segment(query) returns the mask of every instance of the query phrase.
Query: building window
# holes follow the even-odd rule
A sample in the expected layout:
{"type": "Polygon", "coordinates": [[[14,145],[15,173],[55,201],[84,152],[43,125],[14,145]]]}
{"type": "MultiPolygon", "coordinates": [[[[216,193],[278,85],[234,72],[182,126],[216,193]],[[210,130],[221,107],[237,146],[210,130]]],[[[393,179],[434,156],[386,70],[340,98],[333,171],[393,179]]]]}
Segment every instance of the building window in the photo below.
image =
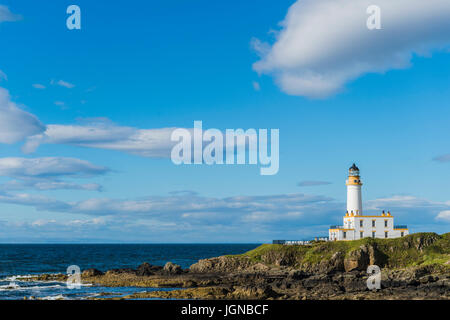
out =
{"type": "Polygon", "coordinates": [[[375,220],[372,220],[372,227],[375,227],[375,220]]]}
{"type": "Polygon", "coordinates": [[[404,235],[404,232],[401,232],[401,237],[405,236],[404,235]]]}
{"type": "Polygon", "coordinates": [[[363,220],[360,220],[360,227],[363,227],[363,220]]]}
{"type": "Polygon", "coordinates": [[[385,226],[387,229],[388,225],[388,220],[383,221],[385,222],[385,226]]]}
{"type": "Polygon", "coordinates": [[[343,232],[343,238],[346,239],[346,232],[343,232]]]}
{"type": "Polygon", "coordinates": [[[375,232],[372,232],[372,238],[375,238],[375,232]]]}
{"type": "Polygon", "coordinates": [[[385,232],[385,238],[388,238],[388,232],[385,232]]]}
{"type": "Polygon", "coordinates": [[[363,232],[360,232],[360,237],[362,240],[363,236],[363,232]]]}

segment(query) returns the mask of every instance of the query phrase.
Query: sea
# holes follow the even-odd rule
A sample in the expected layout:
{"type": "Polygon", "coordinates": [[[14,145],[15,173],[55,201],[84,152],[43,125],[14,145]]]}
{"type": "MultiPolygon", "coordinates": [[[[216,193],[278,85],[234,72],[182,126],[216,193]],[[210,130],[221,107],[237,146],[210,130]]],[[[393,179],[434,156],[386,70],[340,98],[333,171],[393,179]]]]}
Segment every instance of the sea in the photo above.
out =
{"type": "Polygon", "coordinates": [[[167,288],[163,289],[131,287],[111,288],[86,284],[74,288],[65,282],[51,281],[24,281],[24,279],[40,274],[52,274],[61,273],[66,274],[69,266],[78,266],[81,271],[90,268],[95,268],[104,272],[116,268],[137,268],[142,262],[147,262],[153,265],[164,265],[168,260],[185,268],[202,259],[231,254],[240,254],[255,248],[260,244],[0,244],[0,300],[9,300],[36,299],[55,300],[60,299],[73,300],[86,299],[98,297],[107,298],[114,298],[136,293],[154,290],[172,290],[178,288],[167,288]]]}

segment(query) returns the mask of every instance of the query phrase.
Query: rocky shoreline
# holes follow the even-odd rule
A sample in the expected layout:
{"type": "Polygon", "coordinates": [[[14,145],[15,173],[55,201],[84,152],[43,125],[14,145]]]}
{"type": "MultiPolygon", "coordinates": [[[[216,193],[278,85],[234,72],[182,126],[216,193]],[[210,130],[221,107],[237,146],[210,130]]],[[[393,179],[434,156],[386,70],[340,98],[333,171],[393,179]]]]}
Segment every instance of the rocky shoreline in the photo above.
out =
{"type": "MultiPolygon", "coordinates": [[[[104,286],[131,286],[161,288],[183,288],[170,291],[149,291],[122,297],[126,299],[159,298],[182,299],[295,299],[299,300],[316,299],[450,299],[450,271],[432,266],[428,267],[409,268],[400,270],[386,270],[382,272],[381,283],[381,289],[372,291],[367,288],[367,273],[356,270],[348,272],[314,273],[310,274],[293,269],[286,268],[272,269],[264,271],[241,271],[226,273],[217,273],[213,272],[199,273],[189,270],[177,275],[159,274],[144,276],[138,276],[128,273],[111,274],[107,271],[104,275],[90,276],[83,276],[83,281],[104,286]]],[[[219,260],[226,260],[226,257],[220,257],[219,260]]]]}
{"type": "MultiPolygon", "coordinates": [[[[243,255],[219,257],[201,260],[184,270],[179,266],[169,262],[163,267],[144,263],[135,269],[115,269],[104,272],[94,269],[85,270],[81,277],[83,282],[110,287],[174,288],[170,290],[145,291],[122,297],[118,299],[259,299],[294,299],[298,300],[321,299],[369,299],[373,300],[450,299],[450,233],[441,236],[434,234],[421,234],[394,241],[371,239],[346,243],[319,243],[308,246],[294,246],[264,245],[243,255]],[[378,265],[381,269],[381,288],[377,290],[369,290],[367,286],[368,273],[366,268],[370,265],[378,265]]],[[[35,280],[63,280],[66,275],[42,275],[35,280]]],[[[104,299],[100,296],[94,299],[104,299]]]]}

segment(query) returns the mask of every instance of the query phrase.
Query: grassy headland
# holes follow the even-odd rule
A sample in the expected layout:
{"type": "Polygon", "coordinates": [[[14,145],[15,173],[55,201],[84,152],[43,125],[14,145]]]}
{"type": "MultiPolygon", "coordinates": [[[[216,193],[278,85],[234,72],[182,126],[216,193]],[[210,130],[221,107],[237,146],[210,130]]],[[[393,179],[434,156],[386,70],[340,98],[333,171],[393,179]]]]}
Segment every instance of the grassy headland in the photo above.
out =
{"type": "Polygon", "coordinates": [[[300,267],[306,265],[318,264],[325,261],[330,261],[338,253],[344,258],[351,258],[359,250],[363,247],[374,248],[378,263],[389,268],[401,268],[434,264],[441,264],[450,267],[450,233],[439,235],[435,233],[415,233],[402,238],[390,239],[381,239],[365,238],[360,240],[348,241],[324,242],[314,242],[310,245],[301,246],[299,245],[283,245],[265,244],[239,256],[248,258],[254,262],[260,262],[266,264],[279,264],[294,267],[300,267]]]}

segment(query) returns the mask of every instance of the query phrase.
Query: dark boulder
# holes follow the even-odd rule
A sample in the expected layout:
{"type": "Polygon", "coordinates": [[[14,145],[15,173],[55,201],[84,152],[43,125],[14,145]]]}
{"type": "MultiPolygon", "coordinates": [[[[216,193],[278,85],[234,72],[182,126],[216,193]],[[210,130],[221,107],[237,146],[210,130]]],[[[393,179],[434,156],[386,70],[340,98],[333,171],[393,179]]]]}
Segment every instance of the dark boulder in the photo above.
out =
{"type": "Polygon", "coordinates": [[[114,275],[127,274],[135,274],[136,272],[136,270],[129,268],[117,268],[119,269],[114,269],[108,270],[106,274],[114,275]]]}
{"type": "Polygon", "coordinates": [[[178,265],[174,264],[171,262],[167,262],[165,265],[163,270],[167,273],[172,274],[179,274],[183,273],[183,272],[182,268],[178,265]]]}
{"type": "Polygon", "coordinates": [[[297,280],[301,280],[308,277],[308,274],[303,271],[299,270],[293,270],[291,271],[290,271],[287,277],[288,280],[293,281],[297,280]]]}
{"type": "Polygon", "coordinates": [[[233,292],[231,294],[232,299],[251,299],[264,300],[270,298],[275,298],[279,296],[272,288],[270,285],[262,285],[258,286],[250,285],[235,287],[233,292]]]}
{"type": "Polygon", "coordinates": [[[102,276],[103,274],[103,272],[99,270],[94,268],[89,268],[91,269],[87,269],[82,272],[82,276],[87,277],[102,276]]]}
{"type": "Polygon", "coordinates": [[[154,266],[148,263],[149,262],[145,262],[138,266],[138,267],[136,271],[136,275],[141,276],[149,276],[153,275],[158,271],[162,269],[162,267],[158,266],[154,266]]]}

